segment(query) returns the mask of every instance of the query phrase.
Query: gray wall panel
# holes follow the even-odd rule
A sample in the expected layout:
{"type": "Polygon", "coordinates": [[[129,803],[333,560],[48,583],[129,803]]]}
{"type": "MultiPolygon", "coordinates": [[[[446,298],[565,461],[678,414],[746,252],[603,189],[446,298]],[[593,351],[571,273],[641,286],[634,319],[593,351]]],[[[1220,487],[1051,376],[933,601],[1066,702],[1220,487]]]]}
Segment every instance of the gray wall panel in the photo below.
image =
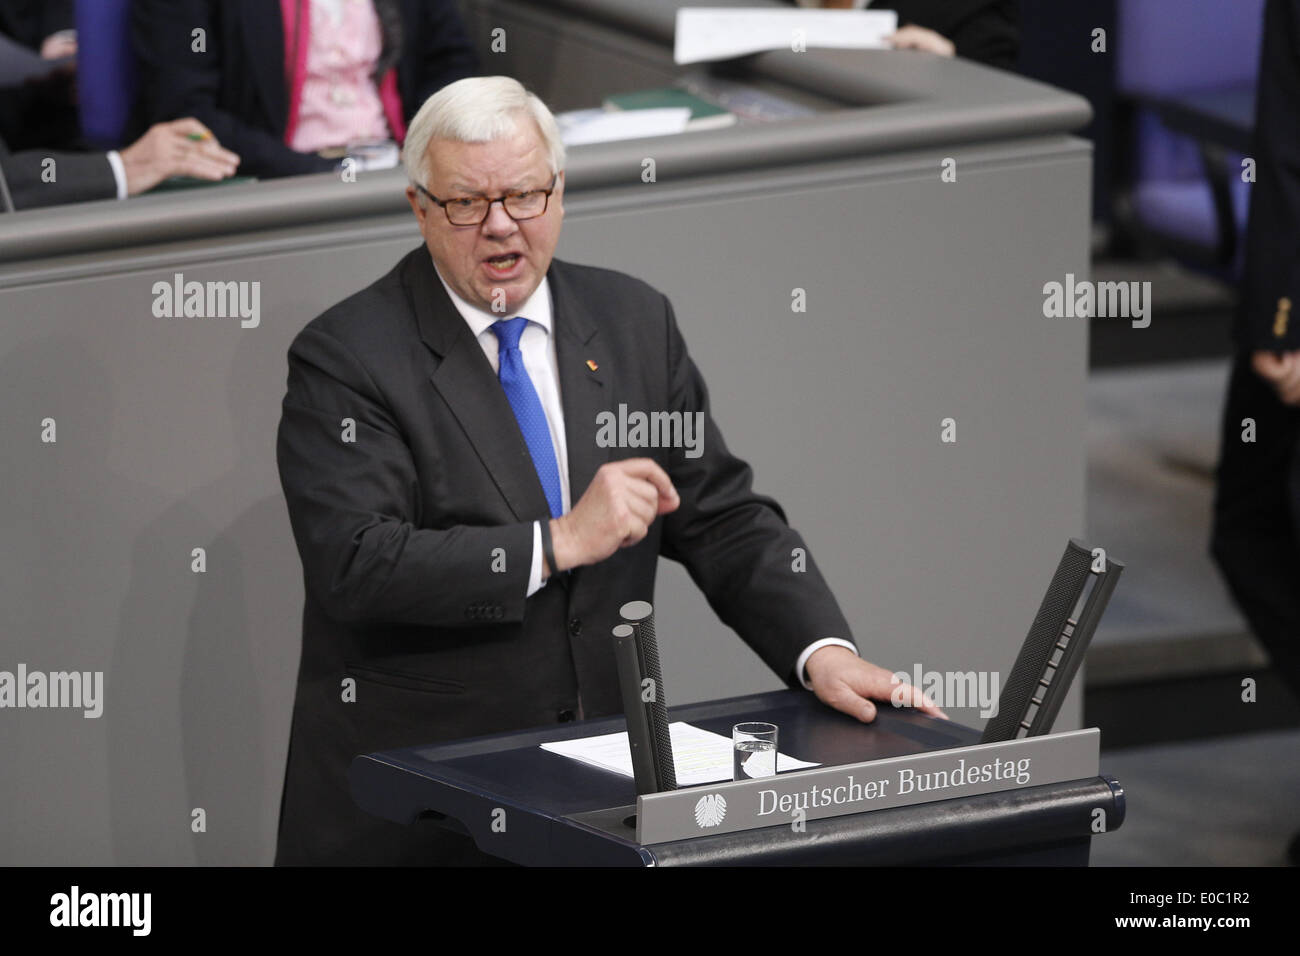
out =
{"type": "MultiPolygon", "coordinates": [[[[1087,153],[1079,149],[1039,165],[964,165],[960,185],[937,182],[938,155],[913,157],[910,175],[896,162],[890,176],[863,183],[809,186],[763,200],[745,197],[703,207],[674,205],[641,214],[634,243],[614,217],[567,223],[563,251],[582,261],[626,260],[621,265],[671,293],[683,333],[710,385],[715,413],[730,446],[755,466],[758,488],[779,499],[823,566],[867,656],[888,667],[1008,671],[1067,538],[1082,532],[1083,469],[1081,389],[1085,370],[1085,325],[1041,317],[1041,283],[1086,263],[1087,153]],[[799,243],[773,224],[785,222],[805,235],[825,229],[826,242],[799,243]],[[957,420],[957,444],[940,443],[940,422],[949,415],[957,420]],[[791,313],[791,291],[808,289],[808,313],[791,313]]],[[[778,685],[775,677],[717,620],[684,574],[673,568],[661,580],[659,616],[670,698],[704,699],[778,685]]],[[[1078,697],[1062,712],[1059,728],[1078,726],[1078,697]]],[[[962,720],[979,725],[979,715],[964,711],[962,720]]]]}

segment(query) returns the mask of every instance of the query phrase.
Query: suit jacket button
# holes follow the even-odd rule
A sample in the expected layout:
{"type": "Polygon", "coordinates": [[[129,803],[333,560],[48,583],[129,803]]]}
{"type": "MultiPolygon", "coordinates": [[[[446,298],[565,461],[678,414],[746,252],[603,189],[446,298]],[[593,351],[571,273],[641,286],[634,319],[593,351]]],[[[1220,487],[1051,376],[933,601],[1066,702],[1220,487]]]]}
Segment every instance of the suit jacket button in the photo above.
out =
{"type": "Polygon", "coordinates": [[[504,610],[502,606],[497,605],[493,607],[492,611],[492,615],[494,619],[499,619],[503,618],[504,614],[504,610]]]}
{"type": "Polygon", "coordinates": [[[575,617],[569,621],[568,628],[571,635],[575,637],[581,636],[582,628],[582,624],[581,620],[575,617]]]}
{"type": "Polygon", "coordinates": [[[558,722],[572,722],[575,718],[575,713],[571,710],[567,709],[563,709],[558,712],[557,716],[558,722]]]}

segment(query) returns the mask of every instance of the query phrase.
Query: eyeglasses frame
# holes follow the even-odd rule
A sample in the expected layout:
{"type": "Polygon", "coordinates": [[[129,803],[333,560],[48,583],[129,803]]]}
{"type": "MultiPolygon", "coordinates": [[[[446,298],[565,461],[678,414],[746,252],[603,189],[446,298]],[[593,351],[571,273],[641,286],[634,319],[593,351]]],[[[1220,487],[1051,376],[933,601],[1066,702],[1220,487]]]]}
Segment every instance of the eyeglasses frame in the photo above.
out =
{"type": "Polygon", "coordinates": [[[503,210],[515,223],[543,217],[549,208],[549,199],[554,191],[558,181],[559,171],[554,174],[550,188],[507,193],[489,200],[482,219],[475,223],[453,223],[446,205],[451,202],[467,198],[488,198],[483,196],[467,197],[455,197],[450,199],[440,200],[419,182],[412,182],[412,186],[431,200],[442,209],[449,223],[454,226],[480,226],[490,215],[493,203],[501,202],[503,210]],[[513,215],[505,205],[505,199],[526,195],[535,192],[541,192],[546,199],[541,211],[537,214],[520,218],[513,215]]]}

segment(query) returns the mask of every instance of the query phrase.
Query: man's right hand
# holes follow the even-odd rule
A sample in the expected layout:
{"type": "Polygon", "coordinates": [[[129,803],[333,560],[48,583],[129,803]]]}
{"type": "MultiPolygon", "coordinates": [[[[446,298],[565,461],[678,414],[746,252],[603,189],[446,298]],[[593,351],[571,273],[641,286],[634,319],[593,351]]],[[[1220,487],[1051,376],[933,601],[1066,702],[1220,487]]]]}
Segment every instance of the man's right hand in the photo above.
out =
{"type": "Polygon", "coordinates": [[[184,118],[154,125],[135,143],[119,151],[126,177],[128,194],[133,196],[152,188],[168,177],[180,175],[215,181],[232,176],[241,160],[239,156],[221,147],[209,130],[194,118],[184,118]],[[196,140],[190,136],[203,137],[196,140]]]}
{"type": "Polygon", "coordinates": [[[636,458],[610,462],[602,465],[577,504],[570,512],[550,522],[553,549],[558,567],[547,570],[551,573],[604,560],[620,548],[637,544],[644,538],[656,517],[676,510],[681,500],[666,472],[650,458],[636,458]]]}
{"type": "Polygon", "coordinates": [[[1273,387],[1279,398],[1283,403],[1294,406],[1300,405],[1300,349],[1279,354],[1268,351],[1256,351],[1252,357],[1252,366],[1257,375],[1273,387]]]}

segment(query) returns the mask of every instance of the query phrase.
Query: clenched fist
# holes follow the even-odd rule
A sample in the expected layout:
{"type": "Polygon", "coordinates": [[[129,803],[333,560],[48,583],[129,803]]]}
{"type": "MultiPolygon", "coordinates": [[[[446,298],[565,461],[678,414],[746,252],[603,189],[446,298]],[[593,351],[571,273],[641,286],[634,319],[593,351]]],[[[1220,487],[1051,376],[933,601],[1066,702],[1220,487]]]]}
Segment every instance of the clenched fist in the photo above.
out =
{"type": "Polygon", "coordinates": [[[676,510],[681,500],[666,472],[650,458],[636,458],[606,463],[601,466],[576,506],[568,513],[550,522],[553,548],[558,567],[545,569],[547,574],[604,560],[620,548],[634,545],[644,539],[656,517],[676,510]]]}

